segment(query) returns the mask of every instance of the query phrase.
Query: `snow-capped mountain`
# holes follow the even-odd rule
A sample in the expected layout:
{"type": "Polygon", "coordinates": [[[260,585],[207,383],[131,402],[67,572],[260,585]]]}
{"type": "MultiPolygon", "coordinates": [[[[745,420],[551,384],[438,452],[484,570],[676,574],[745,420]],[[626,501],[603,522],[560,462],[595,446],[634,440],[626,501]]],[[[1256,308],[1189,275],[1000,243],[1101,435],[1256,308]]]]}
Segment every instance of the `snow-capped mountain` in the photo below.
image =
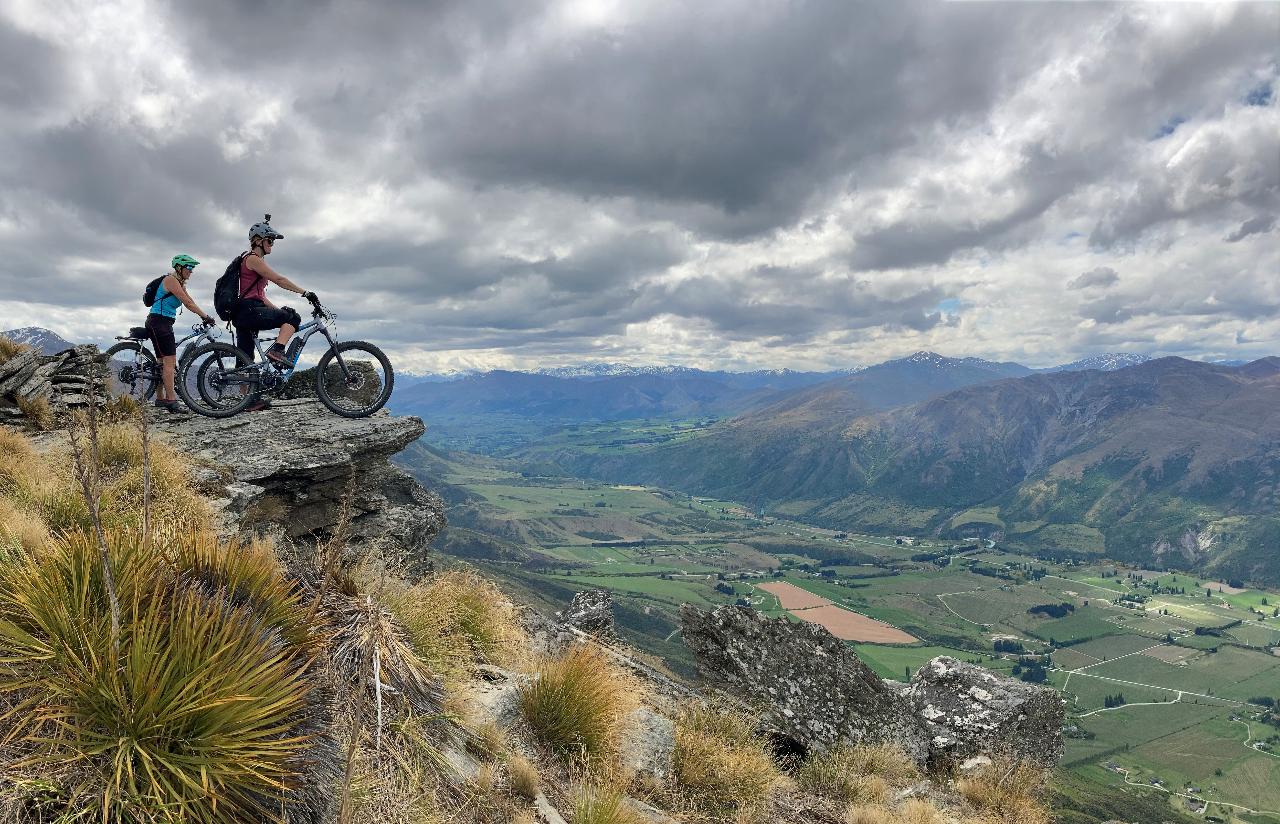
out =
{"type": "Polygon", "coordinates": [[[1113,371],[1141,364],[1151,360],[1150,356],[1133,353],[1106,353],[1085,358],[1066,364],[1039,370],[1043,372],[1081,371],[1094,369],[1102,371],[1113,371]]]}
{"type": "Polygon", "coordinates": [[[18,343],[30,346],[45,355],[51,355],[71,348],[74,344],[64,339],[56,333],[41,327],[23,327],[17,329],[0,332],[0,336],[6,337],[18,343]]]}

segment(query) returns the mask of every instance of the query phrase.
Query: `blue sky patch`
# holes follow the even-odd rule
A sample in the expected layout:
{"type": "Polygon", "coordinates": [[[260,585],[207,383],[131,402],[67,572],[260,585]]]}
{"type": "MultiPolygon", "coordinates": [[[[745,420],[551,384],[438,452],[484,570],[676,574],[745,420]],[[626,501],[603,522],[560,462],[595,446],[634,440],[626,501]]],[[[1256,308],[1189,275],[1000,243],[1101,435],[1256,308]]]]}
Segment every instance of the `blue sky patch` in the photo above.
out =
{"type": "Polygon", "coordinates": [[[1272,83],[1268,81],[1259,85],[1248,92],[1244,99],[1245,105],[1254,106],[1265,106],[1269,104],[1273,95],[1272,83]]]}

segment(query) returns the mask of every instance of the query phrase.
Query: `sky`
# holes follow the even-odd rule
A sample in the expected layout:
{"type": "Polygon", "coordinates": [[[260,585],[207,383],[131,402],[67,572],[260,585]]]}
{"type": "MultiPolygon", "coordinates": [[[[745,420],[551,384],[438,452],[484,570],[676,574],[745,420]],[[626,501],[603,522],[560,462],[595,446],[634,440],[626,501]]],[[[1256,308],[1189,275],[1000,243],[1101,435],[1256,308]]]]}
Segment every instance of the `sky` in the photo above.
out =
{"type": "Polygon", "coordinates": [[[994,3],[537,0],[120,0],[0,0],[0,328],[43,325],[72,340],[105,341],[143,320],[142,289],[179,251],[200,258],[192,292],[209,312],[214,281],[267,211],[282,234],[269,263],[336,310],[340,335],[377,342],[404,372],[546,367],[600,361],[732,369],[856,367],[921,350],[1046,366],[1105,351],[1245,360],[1280,352],[1280,3],[994,3]]]}

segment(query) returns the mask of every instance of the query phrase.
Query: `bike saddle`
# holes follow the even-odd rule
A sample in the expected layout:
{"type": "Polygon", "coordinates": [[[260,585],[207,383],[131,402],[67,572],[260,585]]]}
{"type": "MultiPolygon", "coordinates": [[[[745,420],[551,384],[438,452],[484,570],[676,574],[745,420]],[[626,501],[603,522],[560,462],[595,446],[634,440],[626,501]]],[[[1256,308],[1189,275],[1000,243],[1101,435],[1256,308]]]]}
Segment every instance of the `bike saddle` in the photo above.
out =
{"type": "Polygon", "coordinates": [[[147,340],[150,336],[148,329],[145,327],[130,327],[129,334],[126,338],[117,337],[116,339],[121,340],[127,339],[130,340],[147,340]]]}

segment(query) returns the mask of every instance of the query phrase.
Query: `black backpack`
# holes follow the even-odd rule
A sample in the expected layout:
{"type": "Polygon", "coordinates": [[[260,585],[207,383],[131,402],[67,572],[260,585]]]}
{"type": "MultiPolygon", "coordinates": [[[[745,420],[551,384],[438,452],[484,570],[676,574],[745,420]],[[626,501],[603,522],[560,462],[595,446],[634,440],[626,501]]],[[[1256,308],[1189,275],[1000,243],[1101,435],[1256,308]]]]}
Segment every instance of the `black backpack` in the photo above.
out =
{"type": "Polygon", "coordinates": [[[166,275],[162,275],[148,283],[144,290],[143,299],[144,306],[149,307],[153,306],[156,301],[157,292],[159,287],[166,275]]]}
{"type": "Polygon", "coordinates": [[[241,263],[247,252],[236,257],[227,267],[224,273],[215,283],[214,300],[214,308],[219,318],[225,321],[231,321],[235,312],[240,299],[239,283],[241,263]]]}

